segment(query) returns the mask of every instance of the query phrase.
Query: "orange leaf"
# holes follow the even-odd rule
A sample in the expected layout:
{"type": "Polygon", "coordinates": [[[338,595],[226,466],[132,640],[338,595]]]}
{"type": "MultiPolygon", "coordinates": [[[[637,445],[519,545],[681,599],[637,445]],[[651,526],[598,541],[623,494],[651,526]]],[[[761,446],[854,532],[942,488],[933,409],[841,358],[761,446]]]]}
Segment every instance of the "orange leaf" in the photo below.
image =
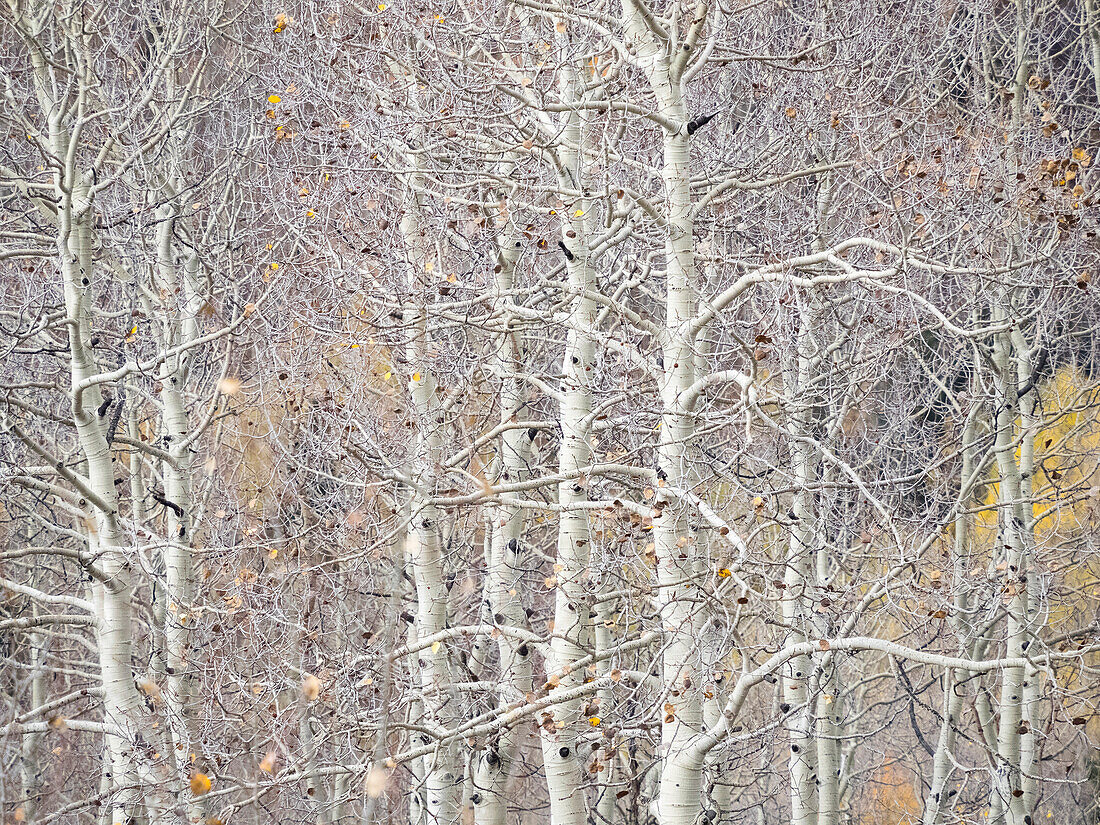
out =
{"type": "Polygon", "coordinates": [[[201,796],[211,791],[212,783],[209,777],[205,773],[197,772],[190,777],[190,787],[191,791],[194,796],[201,796]]]}

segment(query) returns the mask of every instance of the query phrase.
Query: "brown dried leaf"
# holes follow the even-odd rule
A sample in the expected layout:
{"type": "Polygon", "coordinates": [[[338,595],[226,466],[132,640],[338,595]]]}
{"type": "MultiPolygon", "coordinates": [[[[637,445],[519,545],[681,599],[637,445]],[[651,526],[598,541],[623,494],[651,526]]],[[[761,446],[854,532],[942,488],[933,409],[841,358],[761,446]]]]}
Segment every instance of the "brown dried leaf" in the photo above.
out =
{"type": "Polygon", "coordinates": [[[321,690],[321,683],[319,679],[312,674],[307,674],[303,680],[301,689],[303,696],[310,702],[317,700],[319,698],[321,690]]]}

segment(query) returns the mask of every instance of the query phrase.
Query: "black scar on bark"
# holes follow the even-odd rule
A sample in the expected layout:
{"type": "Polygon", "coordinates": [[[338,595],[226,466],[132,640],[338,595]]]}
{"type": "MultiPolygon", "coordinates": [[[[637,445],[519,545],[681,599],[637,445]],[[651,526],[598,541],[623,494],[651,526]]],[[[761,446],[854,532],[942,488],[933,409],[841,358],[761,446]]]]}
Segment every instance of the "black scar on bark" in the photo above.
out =
{"type": "Polygon", "coordinates": [[[688,123],[686,131],[689,136],[693,134],[712,120],[718,113],[717,112],[710,114],[697,117],[688,123]]]}
{"type": "Polygon", "coordinates": [[[168,499],[157,490],[152,490],[151,494],[155,501],[172,510],[176,515],[178,517],[182,518],[184,515],[184,511],[182,507],[176,503],[168,499]]]}

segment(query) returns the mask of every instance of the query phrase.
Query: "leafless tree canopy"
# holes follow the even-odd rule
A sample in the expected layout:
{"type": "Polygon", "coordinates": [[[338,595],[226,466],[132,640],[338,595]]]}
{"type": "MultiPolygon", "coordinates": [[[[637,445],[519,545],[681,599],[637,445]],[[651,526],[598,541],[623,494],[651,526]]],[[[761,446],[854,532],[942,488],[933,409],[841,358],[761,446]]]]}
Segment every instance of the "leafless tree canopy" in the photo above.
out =
{"type": "Polygon", "coordinates": [[[1100,380],[1096,153],[1100,150],[1100,6],[1096,0],[384,0],[4,0],[0,31],[0,823],[322,825],[1094,825],[1100,821],[1100,380]]]}

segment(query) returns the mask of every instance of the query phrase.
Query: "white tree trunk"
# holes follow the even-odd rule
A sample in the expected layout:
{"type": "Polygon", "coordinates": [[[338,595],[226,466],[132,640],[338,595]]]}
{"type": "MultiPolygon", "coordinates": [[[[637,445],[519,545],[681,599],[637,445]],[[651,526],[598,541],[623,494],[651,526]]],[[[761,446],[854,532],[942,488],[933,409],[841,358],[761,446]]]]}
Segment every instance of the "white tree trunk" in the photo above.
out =
{"type": "MultiPolygon", "coordinates": [[[[409,179],[401,228],[407,256],[407,286],[411,300],[404,313],[408,337],[405,353],[408,367],[404,376],[415,414],[416,426],[409,473],[412,485],[406,552],[416,591],[417,606],[415,628],[417,638],[427,638],[444,630],[447,625],[448,603],[440,522],[443,514],[432,502],[438,480],[436,471],[444,456],[444,424],[440,392],[430,367],[428,317],[421,295],[429,261],[420,215],[423,206],[414,188],[420,184],[415,172],[409,179]]],[[[423,821],[429,825],[448,825],[458,820],[461,801],[462,777],[457,743],[443,744],[434,754],[424,759],[425,808],[423,821]]],[[[449,650],[440,642],[416,654],[425,720],[438,729],[452,728],[457,718],[458,702],[453,692],[449,650]]]]}
{"type": "MultiPolygon", "coordinates": [[[[575,670],[572,664],[585,655],[591,636],[588,598],[590,539],[588,511],[579,506],[587,499],[586,481],[580,477],[582,469],[591,464],[590,420],[595,352],[594,338],[597,305],[587,293],[595,289],[595,273],[588,246],[585,215],[588,205],[583,199],[570,206],[570,219],[563,221],[563,242],[568,249],[566,290],[572,298],[572,317],[563,357],[560,420],[559,472],[567,478],[558,485],[559,521],[555,571],[556,579],[553,636],[547,666],[548,673],[561,674],[558,690],[571,688],[584,682],[584,669],[575,670]]],[[[579,698],[558,704],[540,730],[552,825],[583,825],[588,820],[579,752],[579,698]]],[[[579,189],[583,174],[579,147],[583,147],[584,133],[581,113],[569,112],[562,134],[562,188],[579,189]]],[[[564,72],[559,88],[566,101],[576,100],[574,70],[564,72]]]]}
{"type": "MultiPolygon", "coordinates": [[[[960,680],[967,677],[967,673],[948,669],[943,676],[943,717],[933,759],[933,774],[925,802],[922,820],[923,825],[942,825],[953,797],[947,786],[954,770],[953,754],[958,732],[962,723],[963,699],[965,694],[960,692],[960,680]]],[[[967,617],[969,601],[965,583],[970,571],[973,516],[963,511],[955,520],[955,532],[952,545],[952,608],[951,623],[960,640],[967,640],[971,630],[967,617]]],[[[976,440],[978,436],[977,413],[976,407],[968,413],[965,425],[962,429],[962,439],[959,501],[964,502],[970,498],[974,480],[976,440]]],[[[961,649],[960,654],[969,652],[961,649]]]]}
{"type": "MultiPolygon", "coordinates": [[[[524,514],[520,507],[502,502],[491,510],[488,527],[489,538],[487,576],[484,592],[491,624],[527,628],[527,620],[521,595],[523,572],[528,554],[524,547],[524,514]]],[[[514,726],[506,729],[481,752],[474,756],[473,787],[470,799],[477,825],[506,825],[508,792],[525,741],[529,739],[524,726],[514,726]]],[[[515,424],[525,414],[526,394],[523,380],[525,347],[520,331],[506,328],[491,360],[501,384],[500,399],[501,425],[515,424]]],[[[499,703],[504,705],[522,698],[533,690],[533,652],[528,645],[507,634],[500,634],[496,643],[500,664],[499,703]]],[[[525,428],[512,426],[501,435],[494,484],[511,484],[527,479],[533,434],[525,428]]],[[[498,246],[498,295],[508,295],[514,287],[519,247],[514,233],[503,231],[498,246]]]]}

